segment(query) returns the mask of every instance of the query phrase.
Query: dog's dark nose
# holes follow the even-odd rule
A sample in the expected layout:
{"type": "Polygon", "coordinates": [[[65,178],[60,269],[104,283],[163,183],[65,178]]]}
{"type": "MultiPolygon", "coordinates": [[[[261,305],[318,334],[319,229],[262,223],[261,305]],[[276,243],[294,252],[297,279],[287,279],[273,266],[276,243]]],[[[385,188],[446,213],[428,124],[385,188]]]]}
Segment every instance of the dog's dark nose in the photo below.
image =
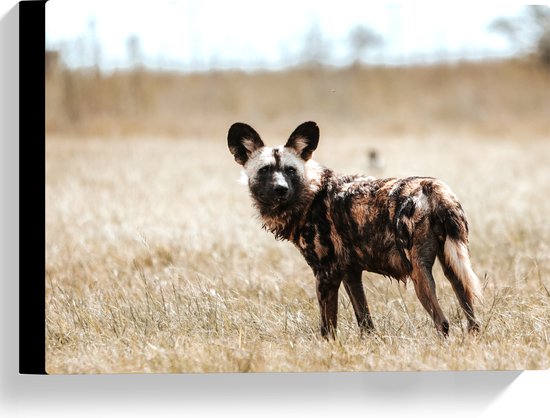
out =
{"type": "Polygon", "coordinates": [[[274,191],[277,196],[281,197],[285,195],[288,191],[288,186],[279,184],[274,187],[274,191]]]}

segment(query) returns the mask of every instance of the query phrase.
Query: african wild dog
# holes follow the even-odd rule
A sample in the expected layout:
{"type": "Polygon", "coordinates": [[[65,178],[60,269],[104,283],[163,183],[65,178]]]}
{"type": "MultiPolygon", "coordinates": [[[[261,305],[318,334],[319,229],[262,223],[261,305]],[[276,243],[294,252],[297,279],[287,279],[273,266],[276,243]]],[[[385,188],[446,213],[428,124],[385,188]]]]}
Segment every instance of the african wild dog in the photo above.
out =
{"type": "Polygon", "coordinates": [[[432,317],[437,330],[446,336],[449,330],[449,323],[438,303],[432,269],[437,256],[466,316],[469,330],[474,332],[480,328],[474,314],[473,301],[475,296],[481,299],[480,283],[470,264],[468,246],[468,226],[463,209],[452,191],[442,182],[434,178],[420,177],[378,179],[357,175],[340,175],[310,159],[318,144],[319,130],[315,122],[305,122],[296,128],[285,145],[274,148],[266,147],[257,132],[251,126],[241,123],[234,123],[228,131],[228,146],[238,164],[243,164],[253,202],[259,212],[265,228],[275,234],[276,238],[290,241],[298,248],[315,274],[317,295],[321,313],[321,334],[325,337],[335,335],[337,323],[338,291],[342,282],[351,301],[361,331],[374,329],[362,283],[362,271],[366,270],[404,281],[411,279],[420,302],[432,317]]]}

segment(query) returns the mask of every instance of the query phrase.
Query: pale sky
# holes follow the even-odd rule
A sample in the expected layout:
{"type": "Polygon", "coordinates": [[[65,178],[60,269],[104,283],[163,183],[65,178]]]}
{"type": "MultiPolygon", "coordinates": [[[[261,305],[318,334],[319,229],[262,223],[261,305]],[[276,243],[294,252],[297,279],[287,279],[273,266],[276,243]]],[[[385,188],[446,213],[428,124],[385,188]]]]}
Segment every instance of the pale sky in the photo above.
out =
{"type": "Polygon", "coordinates": [[[477,2],[470,4],[462,2],[369,3],[357,0],[307,1],[196,0],[114,1],[50,0],[46,5],[46,25],[47,47],[68,50],[66,59],[74,64],[89,64],[96,58],[103,68],[124,67],[130,64],[127,41],[133,34],[139,38],[141,50],[147,65],[188,69],[206,69],[212,67],[279,68],[285,56],[293,63],[300,59],[306,35],[315,24],[328,45],[329,63],[338,65],[349,63],[350,55],[348,34],[355,25],[366,25],[383,37],[384,45],[374,50],[366,57],[369,61],[394,63],[420,56],[433,57],[436,52],[446,52],[449,56],[504,55],[514,52],[505,38],[486,29],[494,18],[515,16],[522,12],[522,3],[477,2]],[[99,53],[93,53],[93,39],[98,39],[99,53]]]}

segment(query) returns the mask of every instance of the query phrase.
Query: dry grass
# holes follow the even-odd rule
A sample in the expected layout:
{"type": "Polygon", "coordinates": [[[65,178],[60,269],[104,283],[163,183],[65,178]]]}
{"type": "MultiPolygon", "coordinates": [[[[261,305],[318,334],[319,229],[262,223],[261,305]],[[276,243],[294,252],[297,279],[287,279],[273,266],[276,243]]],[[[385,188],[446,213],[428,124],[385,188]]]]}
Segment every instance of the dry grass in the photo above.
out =
{"type": "MultiPolygon", "coordinates": [[[[239,170],[226,148],[225,129],[212,139],[175,141],[160,138],[75,140],[47,137],[46,224],[47,372],[51,373],[395,370],[532,369],[549,367],[550,347],[550,146],[547,137],[505,141],[461,135],[391,136],[381,139],[333,135],[321,125],[322,137],[315,159],[342,172],[366,172],[366,149],[376,146],[388,164],[381,176],[434,175],[449,183],[461,199],[471,222],[471,246],[473,266],[482,279],[486,302],[478,308],[483,330],[477,338],[467,335],[458,304],[438,266],[435,271],[441,305],[451,321],[451,337],[441,340],[410,286],[404,287],[377,275],[364,273],[364,282],[377,329],[374,335],[360,339],[347,295],[340,296],[339,339],[327,343],[318,337],[319,316],[312,274],[298,252],[288,243],[278,242],[260,228],[252,210],[246,188],[238,183],[239,170]]],[[[282,142],[284,138],[266,135],[265,140],[271,144],[282,142]]],[[[261,134],[268,128],[255,123],[261,134]]]]}

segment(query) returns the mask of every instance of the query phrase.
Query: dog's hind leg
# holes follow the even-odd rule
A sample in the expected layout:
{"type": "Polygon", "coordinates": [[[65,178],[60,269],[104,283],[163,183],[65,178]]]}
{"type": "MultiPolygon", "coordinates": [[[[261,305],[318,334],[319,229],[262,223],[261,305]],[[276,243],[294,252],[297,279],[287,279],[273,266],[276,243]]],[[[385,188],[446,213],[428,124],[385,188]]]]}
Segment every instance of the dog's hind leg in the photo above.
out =
{"type": "Polygon", "coordinates": [[[418,298],[423,306],[432,318],[438,331],[447,337],[449,330],[449,323],[442,310],[437,300],[435,282],[432,273],[432,269],[438,249],[438,242],[436,236],[429,229],[429,223],[426,221],[417,226],[416,235],[417,239],[413,239],[413,245],[410,251],[410,259],[412,266],[411,278],[414,284],[415,291],[418,298]]]}
{"type": "Polygon", "coordinates": [[[344,287],[351,301],[361,333],[365,332],[370,332],[374,330],[374,326],[369,309],[362,282],[362,270],[349,270],[344,277],[344,287]]]}
{"type": "Polygon", "coordinates": [[[317,285],[316,287],[321,316],[321,335],[325,338],[335,338],[336,334],[337,322],[338,300],[338,292],[341,282],[341,278],[334,277],[330,277],[326,274],[316,274],[317,285]]]}
{"type": "Polygon", "coordinates": [[[411,274],[411,278],[414,284],[415,291],[418,298],[423,306],[433,319],[437,330],[447,337],[449,330],[449,323],[441,309],[437,300],[435,288],[435,283],[430,268],[413,263],[413,270],[411,274]]]}
{"type": "Polygon", "coordinates": [[[483,300],[481,284],[471,265],[468,247],[468,224],[462,207],[457,202],[447,202],[439,205],[439,211],[437,215],[441,226],[433,225],[440,230],[444,228],[445,235],[441,231],[438,235],[440,236],[437,254],[445,275],[451,284],[461,306],[468,320],[468,331],[473,332],[479,331],[479,324],[475,318],[473,305],[474,297],[483,300]]]}

